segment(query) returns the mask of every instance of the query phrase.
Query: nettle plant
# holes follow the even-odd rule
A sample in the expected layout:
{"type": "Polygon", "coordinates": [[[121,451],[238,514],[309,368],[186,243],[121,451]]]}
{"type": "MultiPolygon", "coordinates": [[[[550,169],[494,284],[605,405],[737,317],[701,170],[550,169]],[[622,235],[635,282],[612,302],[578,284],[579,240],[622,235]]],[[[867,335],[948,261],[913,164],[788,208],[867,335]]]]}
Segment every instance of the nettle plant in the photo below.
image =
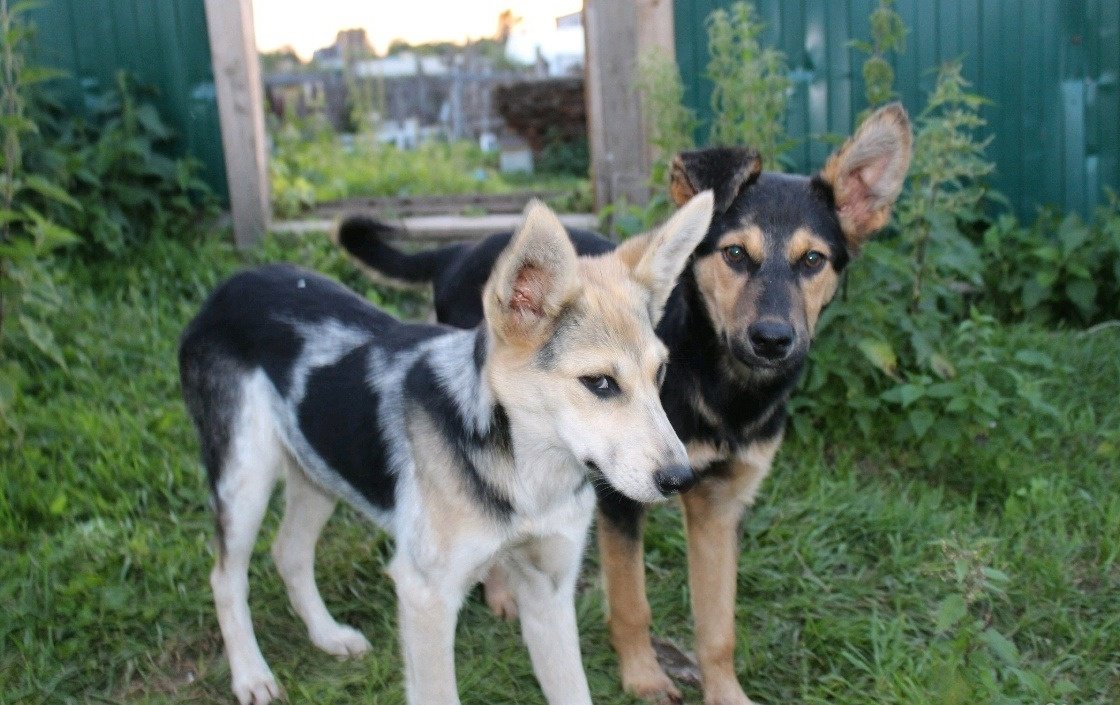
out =
{"type": "Polygon", "coordinates": [[[1043,392],[1056,363],[1031,349],[1007,353],[996,319],[977,306],[983,287],[983,260],[971,236],[993,195],[982,182],[995,166],[983,156],[988,140],[975,137],[985,124],[978,112],[985,100],[969,91],[957,62],[943,66],[927,105],[917,119],[913,160],[907,187],[897,205],[897,230],[869,243],[852,266],[840,302],[825,312],[802,393],[794,401],[793,425],[807,433],[811,427],[847,417],[866,436],[883,437],[917,451],[921,462],[932,466],[962,449],[983,442],[997,425],[1018,441],[1030,443],[1026,421],[1007,429],[1008,410],[1025,407],[1034,413],[1052,413],[1043,392]],[[891,417],[884,425],[883,411],[891,417]]]}
{"type": "Polygon", "coordinates": [[[782,157],[795,143],[786,136],[784,127],[790,82],[784,53],[774,48],[761,46],[759,38],[766,26],[757,19],[753,4],[737,1],[728,8],[714,11],[707,20],[710,58],[706,76],[713,82],[712,105],[714,116],[710,139],[712,145],[751,145],[762,155],[765,169],[780,168],[782,157]]]}
{"type": "Polygon", "coordinates": [[[1024,226],[1012,215],[1003,215],[984,232],[982,240],[983,277],[985,288],[992,294],[986,304],[1003,320],[1034,320],[1047,324],[1070,323],[1076,325],[1099,324],[1120,317],[1120,196],[1108,190],[1106,203],[1097,207],[1087,222],[1075,213],[1064,215],[1053,209],[1043,210],[1030,226],[1024,226]]]}

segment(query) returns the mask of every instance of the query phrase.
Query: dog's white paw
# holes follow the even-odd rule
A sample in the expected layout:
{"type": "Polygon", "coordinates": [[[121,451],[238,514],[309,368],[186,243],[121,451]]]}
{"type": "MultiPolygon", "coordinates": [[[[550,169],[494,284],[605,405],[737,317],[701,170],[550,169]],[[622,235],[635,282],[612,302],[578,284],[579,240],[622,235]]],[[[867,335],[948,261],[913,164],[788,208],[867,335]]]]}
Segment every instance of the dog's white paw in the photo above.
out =
{"type": "Polygon", "coordinates": [[[247,673],[240,673],[234,676],[232,686],[236,698],[241,705],[266,705],[274,700],[283,698],[284,694],[272,673],[266,667],[261,670],[255,669],[247,673]]]}
{"type": "Polygon", "coordinates": [[[310,635],[315,645],[327,653],[342,659],[361,656],[371,650],[371,643],[357,630],[348,626],[336,624],[331,627],[310,635]]]}

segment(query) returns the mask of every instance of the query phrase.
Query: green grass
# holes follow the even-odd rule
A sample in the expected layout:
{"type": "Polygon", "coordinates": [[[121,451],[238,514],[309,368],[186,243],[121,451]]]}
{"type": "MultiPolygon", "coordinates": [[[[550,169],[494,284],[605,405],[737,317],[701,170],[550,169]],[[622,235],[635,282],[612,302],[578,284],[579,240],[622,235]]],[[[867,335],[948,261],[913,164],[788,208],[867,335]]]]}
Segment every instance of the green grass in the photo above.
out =
{"type": "MultiPolygon", "coordinates": [[[[744,527],[739,586],[737,667],[748,692],[762,703],[1056,703],[1113,705],[1120,690],[1120,333],[1112,327],[1089,335],[1013,327],[1002,337],[1008,353],[1028,343],[1066,366],[1048,393],[1058,415],[1033,424],[1028,442],[996,429],[933,472],[902,448],[860,440],[841,423],[809,439],[791,436],[744,527]]],[[[67,364],[64,370],[21,347],[5,351],[30,372],[18,411],[22,431],[0,438],[0,702],[232,702],[209,587],[211,521],[195,440],[178,395],[175,350],[178,333],[213,284],[246,261],[214,239],[193,244],[159,240],[117,263],[61,263],[56,275],[67,302],[52,324],[67,364]]],[[[266,526],[253,567],[251,604],[262,649],[294,703],[403,702],[392,587],[384,572],[392,545],[347,511],[341,511],[323,536],[318,572],[325,599],[339,619],[360,627],[375,648],[358,662],[338,662],[312,648],[288,604],[266,549],[276,516],[266,526]]],[[[538,703],[542,701],[516,627],[493,619],[477,598],[462,613],[456,654],[464,703],[538,703]]],[[[657,633],[690,645],[683,536],[676,510],[653,511],[647,559],[657,633]]],[[[602,590],[590,555],[578,608],[584,659],[597,703],[630,703],[621,692],[602,620],[602,590]]],[[[376,293],[322,240],[271,240],[252,260],[289,259],[331,272],[384,305],[422,316],[420,301],[376,293]]]]}

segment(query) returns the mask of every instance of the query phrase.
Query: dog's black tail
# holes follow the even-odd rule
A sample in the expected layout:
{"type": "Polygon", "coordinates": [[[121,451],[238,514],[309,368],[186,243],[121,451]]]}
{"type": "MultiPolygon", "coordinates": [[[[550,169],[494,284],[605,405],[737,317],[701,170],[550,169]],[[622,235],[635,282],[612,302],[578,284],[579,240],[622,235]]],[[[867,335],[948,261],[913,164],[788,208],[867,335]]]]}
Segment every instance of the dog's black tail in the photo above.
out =
{"type": "Polygon", "coordinates": [[[339,245],[355,259],[378,274],[391,279],[413,284],[422,284],[432,281],[437,275],[442,264],[446,262],[448,251],[460,247],[456,245],[409,254],[387,243],[389,238],[400,233],[400,229],[367,215],[356,214],[345,217],[339,226],[337,237],[339,245]]]}

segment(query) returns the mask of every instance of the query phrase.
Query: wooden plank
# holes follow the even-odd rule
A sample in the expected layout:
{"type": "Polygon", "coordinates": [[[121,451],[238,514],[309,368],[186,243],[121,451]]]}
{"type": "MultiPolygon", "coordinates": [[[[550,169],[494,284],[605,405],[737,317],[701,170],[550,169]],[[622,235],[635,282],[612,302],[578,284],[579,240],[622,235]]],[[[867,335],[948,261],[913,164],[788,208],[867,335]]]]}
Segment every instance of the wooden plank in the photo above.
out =
{"type": "Polygon", "coordinates": [[[387,213],[399,217],[418,215],[460,215],[472,210],[479,210],[489,213],[520,213],[531,199],[547,200],[564,196],[564,192],[525,191],[501,194],[471,194],[417,197],[359,197],[318,204],[311,210],[316,216],[331,217],[354,211],[372,211],[376,213],[387,213]]]}
{"type": "Polygon", "coordinates": [[[206,0],[205,4],[227,175],[236,244],[240,247],[247,247],[259,240],[267,230],[270,217],[262,86],[254,36],[251,0],[206,0]]]}
{"type": "MultiPolygon", "coordinates": [[[[515,230],[521,221],[521,214],[496,214],[481,216],[417,216],[388,221],[399,227],[402,235],[397,241],[440,243],[477,240],[494,233],[515,230]]],[[[276,222],[269,228],[272,233],[303,235],[307,234],[332,232],[336,226],[336,219],[318,219],[276,222]]],[[[559,218],[566,227],[589,230],[597,229],[598,219],[592,214],[559,214],[559,218]]]]}

